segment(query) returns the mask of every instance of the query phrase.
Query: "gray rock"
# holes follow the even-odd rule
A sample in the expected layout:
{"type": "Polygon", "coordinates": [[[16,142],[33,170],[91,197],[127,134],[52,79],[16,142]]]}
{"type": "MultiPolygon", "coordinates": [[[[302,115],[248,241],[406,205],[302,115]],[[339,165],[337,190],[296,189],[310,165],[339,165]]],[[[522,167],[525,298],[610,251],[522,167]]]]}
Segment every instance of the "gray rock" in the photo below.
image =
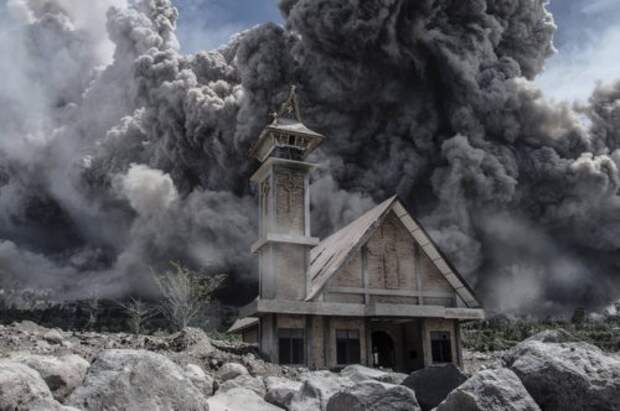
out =
{"type": "Polygon", "coordinates": [[[60,331],[56,329],[51,329],[43,334],[43,339],[47,342],[51,344],[61,344],[64,340],[64,336],[61,331],[60,331]]]}
{"type": "Polygon", "coordinates": [[[72,354],[66,355],[59,357],[21,353],[17,353],[11,356],[11,360],[24,364],[37,371],[43,379],[51,391],[55,399],[61,401],[67,397],[73,390],[83,382],[90,364],[80,356],[72,354]]]}
{"type": "Polygon", "coordinates": [[[545,343],[533,340],[520,343],[506,356],[507,365],[518,375],[527,390],[544,411],[575,410],[611,411],[620,409],[620,360],[604,353],[596,347],[586,343],[545,343]]]}
{"type": "Polygon", "coordinates": [[[317,410],[325,411],[328,402],[332,395],[336,394],[337,392],[352,388],[356,385],[350,378],[337,375],[328,371],[316,371],[307,373],[302,376],[303,382],[301,389],[291,399],[289,411],[294,411],[317,410]]]}
{"type": "Polygon", "coordinates": [[[249,375],[248,370],[242,365],[238,363],[226,363],[216,372],[221,381],[226,381],[235,378],[242,375],[249,375]]]}
{"type": "Polygon", "coordinates": [[[234,388],[224,392],[218,392],[213,396],[208,399],[209,411],[281,411],[281,408],[275,406],[265,401],[252,390],[241,388],[234,388]]]}
{"type": "Polygon", "coordinates": [[[445,399],[450,392],[467,380],[466,376],[453,364],[447,364],[445,365],[428,367],[411,373],[401,384],[413,390],[416,394],[417,399],[420,406],[423,411],[428,411],[432,409],[445,399]]]}
{"type": "Polygon", "coordinates": [[[507,368],[492,370],[487,370],[477,373],[449,394],[447,398],[434,410],[436,411],[540,411],[539,407],[527,391],[517,376],[507,368]]]}
{"type": "Polygon", "coordinates": [[[15,329],[23,332],[38,333],[44,333],[48,331],[48,329],[28,320],[23,320],[25,321],[18,322],[14,322],[12,325],[15,329]]]}
{"type": "Polygon", "coordinates": [[[262,360],[257,359],[256,356],[251,353],[247,353],[249,354],[244,355],[242,359],[243,364],[252,375],[268,376],[273,369],[274,364],[268,363],[262,360]]]}
{"type": "Polygon", "coordinates": [[[188,364],[184,369],[185,375],[191,380],[195,387],[202,391],[206,396],[212,396],[214,389],[214,381],[213,377],[208,374],[204,372],[204,370],[197,365],[193,364],[188,364]]]}
{"type": "Polygon", "coordinates": [[[370,380],[361,382],[353,388],[335,393],[329,400],[326,407],[326,411],[419,411],[420,409],[414,392],[405,386],[389,384],[370,380]]]}
{"type": "Polygon", "coordinates": [[[400,384],[407,378],[407,374],[392,372],[388,372],[359,365],[350,365],[346,367],[341,371],[341,375],[350,378],[354,381],[358,382],[372,380],[393,384],[400,384]]]}
{"type": "Polygon", "coordinates": [[[169,337],[168,346],[173,351],[178,352],[187,351],[196,354],[206,355],[214,351],[215,349],[211,343],[210,339],[203,330],[191,327],[187,327],[179,332],[169,337]]]}
{"type": "Polygon", "coordinates": [[[268,402],[285,409],[289,409],[291,401],[294,395],[301,389],[302,383],[284,378],[280,377],[266,377],[264,380],[266,388],[266,392],[264,399],[268,402]]]}
{"type": "Polygon", "coordinates": [[[142,350],[115,350],[103,351],[97,355],[89,369],[84,383],[71,394],[66,403],[85,410],[173,410],[208,410],[206,398],[199,388],[194,385],[181,368],[162,355],[142,350]]]}
{"type": "Polygon", "coordinates": [[[0,360],[0,410],[21,411],[68,411],[72,408],[65,407],[54,399],[51,392],[45,382],[41,377],[38,372],[24,364],[8,360],[0,360]]]}
{"type": "Polygon", "coordinates": [[[229,379],[222,383],[218,389],[217,393],[228,391],[235,388],[243,388],[248,389],[254,392],[263,399],[266,393],[266,389],[262,377],[253,377],[249,375],[240,375],[233,379],[229,379]]]}

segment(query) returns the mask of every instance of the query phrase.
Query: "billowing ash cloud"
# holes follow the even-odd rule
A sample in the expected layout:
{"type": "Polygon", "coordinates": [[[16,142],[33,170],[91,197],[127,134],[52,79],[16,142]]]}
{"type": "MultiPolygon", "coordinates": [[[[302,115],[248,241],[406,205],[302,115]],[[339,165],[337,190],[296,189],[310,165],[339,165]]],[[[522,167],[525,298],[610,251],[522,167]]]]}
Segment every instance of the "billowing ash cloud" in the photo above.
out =
{"type": "Polygon", "coordinates": [[[78,0],[10,0],[0,39],[0,75],[11,80],[0,84],[0,183],[0,267],[3,287],[24,284],[54,287],[68,297],[84,295],[87,287],[96,284],[100,293],[152,292],[148,271],[174,259],[211,270],[228,270],[240,284],[256,276],[248,245],[255,239],[255,202],[247,179],[255,166],[245,156],[274,109],[286,96],[289,84],[297,84],[307,125],[329,136],[315,159],[324,165],[313,186],[314,231],[322,236],[395,192],[419,217],[491,307],[516,311],[549,310],[602,303],[619,295],[620,233],[618,87],[601,88],[593,94],[591,105],[577,112],[567,106],[547,103],[532,81],[553,51],[552,38],[555,28],[542,0],[423,0],[281,0],[286,27],[266,24],[241,33],[221,49],[183,56],[175,35],[177,12],[169,0],[99,0],[96,19],[78,0]]]}

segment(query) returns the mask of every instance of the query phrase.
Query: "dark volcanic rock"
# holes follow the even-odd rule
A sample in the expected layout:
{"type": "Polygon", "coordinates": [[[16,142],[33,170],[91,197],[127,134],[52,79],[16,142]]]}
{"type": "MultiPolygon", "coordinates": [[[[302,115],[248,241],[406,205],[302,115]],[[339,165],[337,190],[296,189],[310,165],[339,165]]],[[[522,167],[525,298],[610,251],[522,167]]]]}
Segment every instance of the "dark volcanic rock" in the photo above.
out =
{"type": "Polygon", "coordinates": [[[466,377],[453,363],[440,366],[434,366],[419,370],[414,372],[401,383],[403,385],[413,390],[416,394],[417,399],[420,406],[423,411],[428,411],[432,409],[445,399],[450,392],[466,381],[466,377]]]}

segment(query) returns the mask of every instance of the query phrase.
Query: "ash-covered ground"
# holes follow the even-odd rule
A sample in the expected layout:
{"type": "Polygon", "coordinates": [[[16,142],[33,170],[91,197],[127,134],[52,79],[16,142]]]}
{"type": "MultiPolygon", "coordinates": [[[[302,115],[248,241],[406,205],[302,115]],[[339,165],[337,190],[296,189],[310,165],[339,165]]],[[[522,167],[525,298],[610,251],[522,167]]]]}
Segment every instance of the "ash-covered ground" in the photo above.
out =
{"type": "Polygon", "coordinates": [[[228,339],[209,338],[201,329],[187,328],[178,333],[149,335],[85,331],[64,331],[25,321],[0,327],[0,408],[14,410],[60,410],[64,411],[135,410],[151,409],[170,410],[253,411],[301,410],[334,411],[365,410],[410,411],[460,411],[465,401],[472,411],[571,410],[613,411],[620,407],[620,358],[615,354],[603,351],[562,329],[544,330],[505,350],[485,352],[465,351],[465,373],[451,365],[435,366],[414,372],[410,375],[352,365],[336,372],[275,365],[260,359],[255,346],[228,339]]]}

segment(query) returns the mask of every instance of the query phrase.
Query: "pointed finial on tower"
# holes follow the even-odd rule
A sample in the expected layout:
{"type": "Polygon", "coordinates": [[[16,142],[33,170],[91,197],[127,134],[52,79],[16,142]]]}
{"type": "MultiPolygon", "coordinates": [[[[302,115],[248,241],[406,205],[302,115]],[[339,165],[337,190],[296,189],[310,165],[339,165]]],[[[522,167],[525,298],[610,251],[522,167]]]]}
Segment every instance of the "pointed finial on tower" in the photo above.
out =
{"type": "Polygon", "coordinates": [[[299,105],[296,93],[296,86],[291,84],[288,98],[282,105],[279,111],[274,114],[274,122],[276,122],[281,118],[285,118],[290,120],[294,120],[300,123],[303,123],[299,107],[299,105]]]}

